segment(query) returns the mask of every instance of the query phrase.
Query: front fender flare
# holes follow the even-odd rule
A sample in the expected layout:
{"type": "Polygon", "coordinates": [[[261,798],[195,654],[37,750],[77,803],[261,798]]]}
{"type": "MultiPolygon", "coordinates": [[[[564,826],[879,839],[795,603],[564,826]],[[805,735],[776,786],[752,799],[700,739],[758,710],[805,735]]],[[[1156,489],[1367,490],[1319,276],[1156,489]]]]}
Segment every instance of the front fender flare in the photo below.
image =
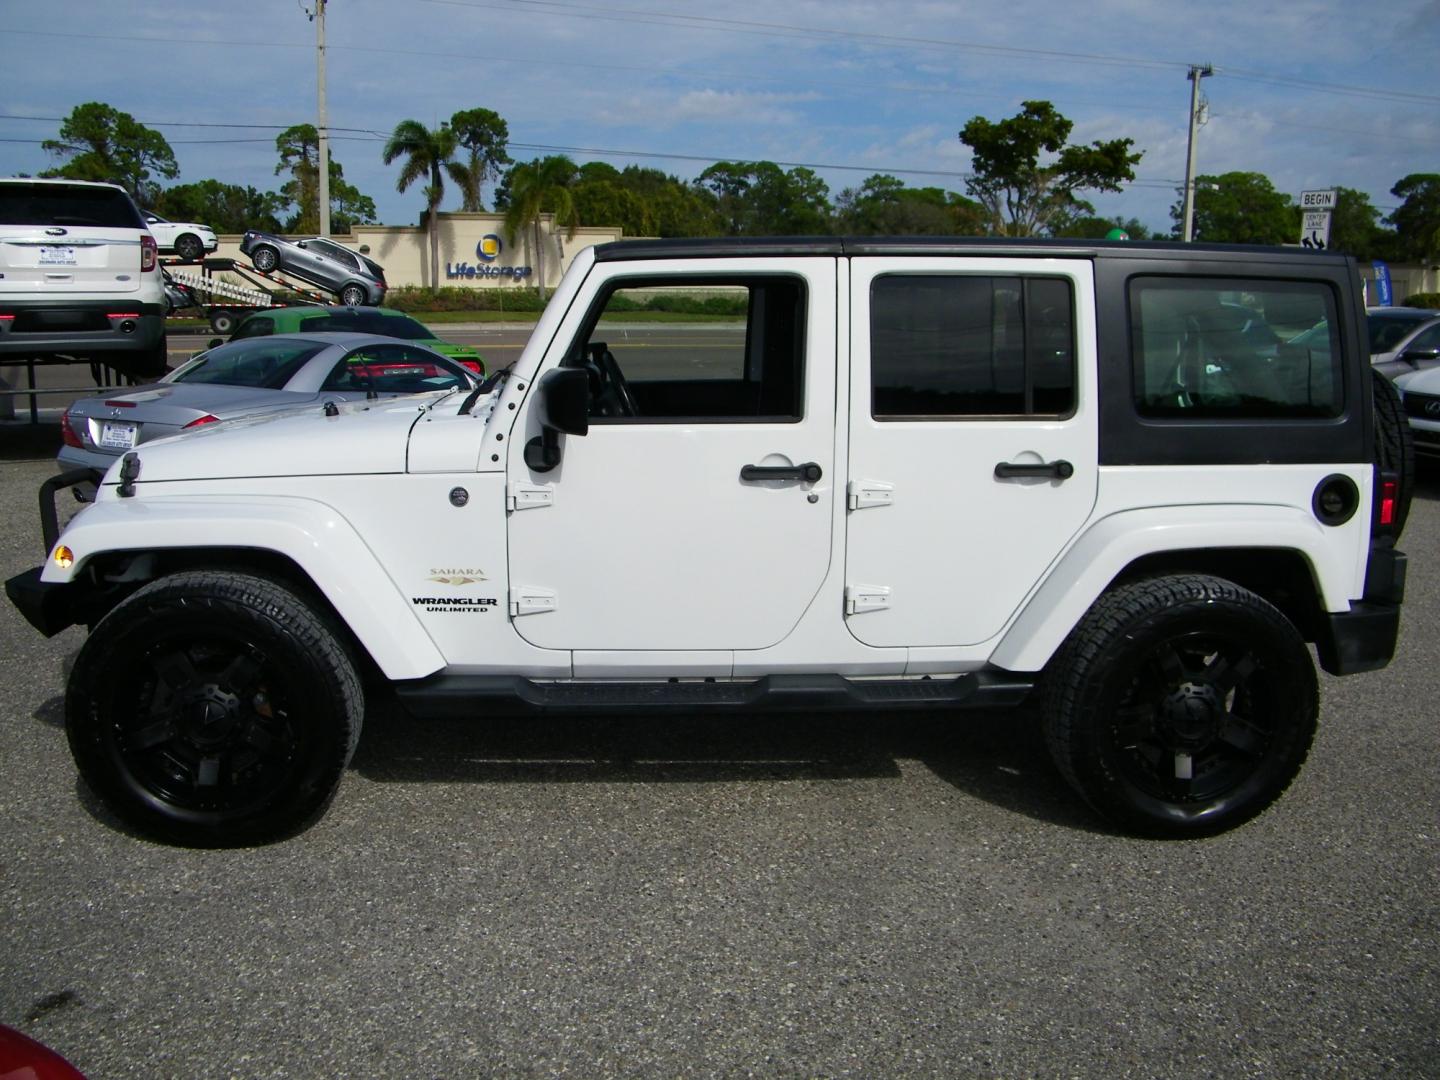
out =
{"type": "Polygon", "coordinates": [[[347,519],[334,508],[314,500],[288,497],[157,496],[143,499],[104,499],[89,507],[65,529],[60,540],[75,553],[74,566],[64,571],[48,559],[41,577],[45,582],[69,582],[95,556],[115,552],[177,550],[207,548],[250,548],[276,553],[293,561],[322,592],[389,680],[420,678],[442,669],[445,660],[415,615],[405,597],[347,519]]]}
{"type": "Polygon", "coordinates": [[[1341,545],[1330,542],[1326,529],[1314,517],[1294,507],[1267,505],[1209,505],[1139,509],[1115,513],[1099,520],[1077,538],[1030,597],[991,655],[991,662],[1009,671],[1039,672],[1098,597],[1129,565],[1147,555],[1221,548],[1269,548],[1297,551],[1306,561],[1321,592],[1322,605],[1329,611],[1349,610],[1344,587],[1354,573],[1341,545]]]}

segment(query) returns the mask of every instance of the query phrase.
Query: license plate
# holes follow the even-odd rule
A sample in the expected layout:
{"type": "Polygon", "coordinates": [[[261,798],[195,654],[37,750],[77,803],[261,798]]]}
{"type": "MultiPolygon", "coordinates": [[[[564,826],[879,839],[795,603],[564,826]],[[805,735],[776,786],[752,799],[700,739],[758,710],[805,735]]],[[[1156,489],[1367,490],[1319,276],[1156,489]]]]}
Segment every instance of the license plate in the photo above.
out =
{"type": "Polygon", "coordinates": [[[40,250],[39,265],[76,265],[77,261],[74,247],[66,246],[42,246],[40,250]]]}
{"type": "Polygon", "coordinates": [[[129,450],[135,445],[138,431],[138,424],[126,422],[102,422],[99,445],[103,448],[129,450]]]}

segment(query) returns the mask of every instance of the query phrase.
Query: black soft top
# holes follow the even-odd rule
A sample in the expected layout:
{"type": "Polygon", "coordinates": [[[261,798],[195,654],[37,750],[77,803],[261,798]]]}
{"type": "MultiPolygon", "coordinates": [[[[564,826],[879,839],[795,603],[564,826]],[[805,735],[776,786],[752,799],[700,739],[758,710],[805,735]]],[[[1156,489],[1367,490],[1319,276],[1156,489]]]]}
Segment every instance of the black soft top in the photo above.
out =
{"type": "Polygon", "coordinates": [[[1203,256],[1207,261],[1292,262],[1346,261],[1347,256],[1301,248],[1147,241],[927,236],[905,237],[733,237],[619,240],[594,247],[596,261],[607,262],[676,258],[735,258],[744,257],[952,255],[963,256],[1021,256],[1029,254],[1050,257],[1153,259],[1173,261],[1203,256]]]}

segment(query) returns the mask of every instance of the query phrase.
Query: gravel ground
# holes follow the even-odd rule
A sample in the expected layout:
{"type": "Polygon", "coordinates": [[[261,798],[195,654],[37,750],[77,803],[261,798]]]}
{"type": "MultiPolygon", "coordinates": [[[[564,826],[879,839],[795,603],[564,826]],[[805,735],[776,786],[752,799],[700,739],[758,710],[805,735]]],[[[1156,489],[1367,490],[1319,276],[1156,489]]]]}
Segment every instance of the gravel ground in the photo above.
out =
{"type": "MultiPolygon", "coordinates": [[[[175,851],[126,834],[77,781],[62,730],[63,669],[83,638],[77,629],[45,642],[7,603],[0,606],[5,677],[0,714],[0,1019],[57,1048],[94,1080],[113,1077],[530,1076],[1057,1076],[1222,1077],[1440,1075],[1440,825],[1435,713],[1440,582],[1440,470],[1424,476],[1405,543],[1413,559],[1400,655],[1387,671],[1323,683],[1322,731],[1298,783],[1274,809],[1241,830],[1201,843],[1149,843],[1109,834],[1070,796],[1027,715],[955,715],[897,721],[840,715],[716,722],[609,719],[417,724],[384,703],[371,708],[358,754],[327,817],[301,837],[269,848],[225,852],[175,851]]],[[[0,428],[0,573],[8,577],[40,559],[34,490],[51,471],[54,428],[37,435],[0,428]]]]}

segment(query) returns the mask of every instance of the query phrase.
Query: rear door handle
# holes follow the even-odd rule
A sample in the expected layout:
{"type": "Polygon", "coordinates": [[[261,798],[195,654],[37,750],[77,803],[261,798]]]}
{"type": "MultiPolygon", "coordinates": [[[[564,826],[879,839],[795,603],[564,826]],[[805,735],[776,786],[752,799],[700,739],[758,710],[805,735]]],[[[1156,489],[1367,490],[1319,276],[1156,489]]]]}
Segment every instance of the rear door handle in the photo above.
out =
{"type": "Polygon", "coordinates": [[[1023,463],[1001,462],[996,464],[994,474],[997,479],[1022,478],[1043,478],[1061,480],[1069,479],[1074,473],[1074,466],[1066,460],[1059,459],[1048,463],[1023,463]]]}
{"type": "Polygon", "coordinates": [[[810,483],[818,482],[823,477],[823,471],[820,465],[814,462],[809,462],[794,466],[770,466],[744,465],[740,471],[740,480],[747,482],[770,480],[799,480],[810,483]]]}

